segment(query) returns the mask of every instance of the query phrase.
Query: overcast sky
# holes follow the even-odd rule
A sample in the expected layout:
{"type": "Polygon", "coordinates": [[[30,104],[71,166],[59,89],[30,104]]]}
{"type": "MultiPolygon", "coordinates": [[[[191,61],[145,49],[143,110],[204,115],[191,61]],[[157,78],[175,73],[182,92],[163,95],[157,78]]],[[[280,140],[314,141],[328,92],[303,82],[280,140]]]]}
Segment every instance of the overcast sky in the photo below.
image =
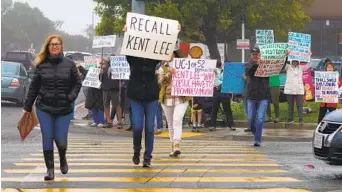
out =
{"type": "MultiPolygon", "coordinates": [[[[20,2],[27,2],[32,7],[38,7],[44,14],[48,18],[53,21],[60,20],[64,22],[61,28],[61,30],[71,34],[85,34],[84,31],[88,25],[92,23],[93,8],[97,5],[91,0],[13,0],[20,2]]],[[[95,15],[95,24],[98,22],[99,18],[95,15]]]]}

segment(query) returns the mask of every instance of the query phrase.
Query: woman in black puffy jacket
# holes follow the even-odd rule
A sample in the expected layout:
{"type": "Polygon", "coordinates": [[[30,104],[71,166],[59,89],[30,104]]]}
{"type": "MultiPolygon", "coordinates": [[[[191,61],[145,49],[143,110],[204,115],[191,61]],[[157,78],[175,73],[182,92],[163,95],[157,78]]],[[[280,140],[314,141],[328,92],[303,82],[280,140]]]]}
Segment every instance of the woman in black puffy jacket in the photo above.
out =
{"type": "Polygon", "coordinates": [[[77,97],[81,87],[81,82],[76,65],[72,60],[64,57],[63,52],[63,40],[61,36],[53,35],[47,38],[35,60],[36,67],[24,106],[24,113],[31,112],[34,101],[36,100],[36,112],[40,125],[43,141],[43,148],[44,158],[47,169],[47,175],[43,178],[46,180],[54,180],[54,165],[53,140],[56,143],[60,158],[60,168],[62,173],[65,174],[68,172],[68,165],[65,157],[67,148],[67,139],[73,104],[77,97]]]}

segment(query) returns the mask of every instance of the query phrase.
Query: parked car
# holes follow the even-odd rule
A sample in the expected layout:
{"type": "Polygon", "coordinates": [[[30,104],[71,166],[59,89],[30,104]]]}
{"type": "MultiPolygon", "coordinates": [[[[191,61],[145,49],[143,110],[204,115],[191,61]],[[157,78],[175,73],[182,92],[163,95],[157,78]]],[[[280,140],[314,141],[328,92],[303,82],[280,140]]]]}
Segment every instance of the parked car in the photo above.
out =
{"type": "Polygon", "coordinates": [[[93,54],[85,52],[69,51],[65,51],[64,54],[64,56],[71,59],[75,61],[84,61],[84,56],[90,56],[93,54]]]}
{"type": "Polygon", "coordinates": [[[22,63],[27,70],[31,69],[29,68],[33,69],[35,68],[34,61],[35,55],[33,53],[26,51],[11,51],[6,53],[4,58],[2,59],[5,61],[15,62],[22,63]]]}
{"type": "Polygon", "coordinates": [[[313,136],[313,142],[312,144],[314,157],[318,159],[322,160],[329,164],[338,165],[342,165],[342,109],[338,109],[338,110],[331,112],[325,116],[316,129],[313,136]]]}
{"type": "Polygon", "coordinates": [[[26,95],[28,90],[31,79],[30,79],[26,69],[22,63],[15,62],[1,61],[1,99],[4,100],[13,102],[17,103],[18,106],[22,106],[25,100],[26,95]]]}

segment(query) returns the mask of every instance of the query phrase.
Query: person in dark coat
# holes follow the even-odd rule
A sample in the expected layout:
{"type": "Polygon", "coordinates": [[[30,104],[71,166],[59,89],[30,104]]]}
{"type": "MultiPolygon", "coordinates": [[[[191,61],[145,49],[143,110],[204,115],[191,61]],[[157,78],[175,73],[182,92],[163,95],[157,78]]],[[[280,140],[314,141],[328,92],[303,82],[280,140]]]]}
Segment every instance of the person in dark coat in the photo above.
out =
{"type": "Polygon", "coordinates": [[[103,96],[103,91],[101,88],[99,89],[91,87],[89,87],[88,90],[86,99],[85,104],[85,108],[86,108],[92,111],[93,122],[91,125],[92,127],[96,127],[103,128],[105,123],[104,113],[103,96]]]}
{"type": "Polygon", "coordinates": [[[46,180],[54,180],[54,162],[53,141],[55,141],[58,149],[60,160],[60,169],[62,174],[66,174],[68,171],[68,165],[66,159],[67,141],[69,126],[71,119],[71,115],[73,108],[73,103],[77,98],[82,85],[81,82],[76,65],[72,60],[64,57],[63,52],[63,45],[64,45],[62,37],[58,35],[52,35],[47,38],[35,60],[36,66],[32,81],[29,88],[27,97],[24,106],[24,114],[32,111],[33,104],[36,100],[36,111],[41,130],[43,142],[43,150],[45,163],[47,170],[47,175],[43,178],[46,180]]]}

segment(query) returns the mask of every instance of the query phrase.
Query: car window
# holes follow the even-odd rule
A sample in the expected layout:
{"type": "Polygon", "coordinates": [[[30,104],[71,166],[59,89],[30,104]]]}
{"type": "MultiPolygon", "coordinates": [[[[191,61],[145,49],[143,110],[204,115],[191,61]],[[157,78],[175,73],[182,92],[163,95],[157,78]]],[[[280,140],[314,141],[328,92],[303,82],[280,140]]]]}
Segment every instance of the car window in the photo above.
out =
{"type": "Polygon", "coordinates": [[[1,63],[1,71],[2,75],[7,76],[18,75],[19,73],[18,69],[18,65],[12,64],[1,63]]]}
{"type": "Polygon", "coordinates": [[[90,56],[88,54],[76,53],[72,54],[66,54],[66,57],[70,58],[75,61],[84,61],[84,56],[90,56]]]}
{"type": "Polygon", "coordinates": [[[26,53],[16,52],[9,52],[6,54],[6,58],[5,58],[6,60],[19,61],[26,61],[28,60],[27,55],[26,53]]]}
{"type": "Polygon", "coordinates": [[[22,65],[20,68],[20,76],[22,76],[26,77],[27,75],[27,73],[24,67],[22,65]]]}

